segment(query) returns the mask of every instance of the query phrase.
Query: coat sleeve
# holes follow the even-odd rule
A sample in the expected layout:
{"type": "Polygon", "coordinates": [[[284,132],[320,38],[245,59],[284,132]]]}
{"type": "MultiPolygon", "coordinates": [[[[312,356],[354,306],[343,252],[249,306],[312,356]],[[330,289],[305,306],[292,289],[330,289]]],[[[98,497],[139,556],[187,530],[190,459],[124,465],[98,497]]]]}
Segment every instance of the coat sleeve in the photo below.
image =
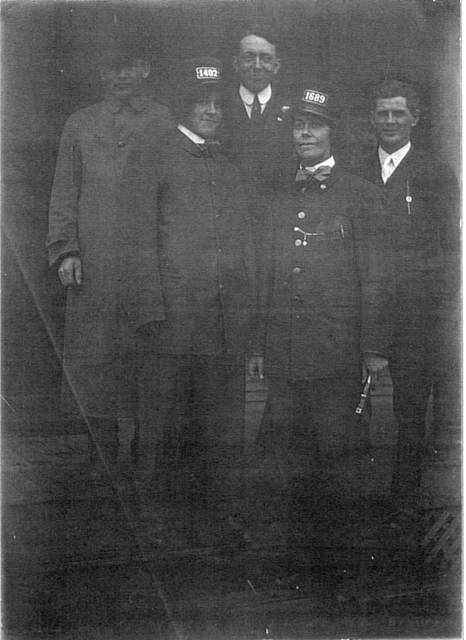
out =
{"type": "Polygon", "coordinates": [[[79,253],[78,229],[77,230],[78,206],[82,176],[82,162],[75,120],[72,116],[65,125],[61,138],[52,189],[49,211],[49,223],[46,244],[49,256],[49,264],[53,265],[60,257],[70,253],[79,253]]]}
{"type": "Polygon", "coordinates": [[[384,197],[382,191],[366,181],[360,181],[353,204],[353,223],[356,254],[361,290],[361,323],[360,346],[361,352],[376,352],[386,357],[388,356],[392,332],[395,288],[394,277],[394,255],[387,215],[384,204],[384,197]]]}

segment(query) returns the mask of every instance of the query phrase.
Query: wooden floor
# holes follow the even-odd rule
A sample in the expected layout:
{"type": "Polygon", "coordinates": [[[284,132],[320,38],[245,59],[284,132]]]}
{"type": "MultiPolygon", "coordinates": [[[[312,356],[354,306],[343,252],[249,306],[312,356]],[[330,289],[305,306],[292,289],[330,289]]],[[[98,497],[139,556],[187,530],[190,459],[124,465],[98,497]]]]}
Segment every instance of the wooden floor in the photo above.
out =
{"type": "MultiPolygon", "coordinates": [[[[315,585],[294,583],[283,567],[283,536],[271,514],[255,514],[255,525],[234,557],[218,551],[207,535],[194,545],[186,543],[185,528],[177,511],[166,506],[144,524],[134,517],[135,489],[128,477],[109,478],[107,482],[90,482],[87,473],[87,436],[76,425],[58,422],[45,414],[29,416],[11,406],[4,408],[4,431],[2,452],[3,612],[4,638],[199,638],[442,637],[460,637],[461,467],[459,433],[454,428],[443,434],[427,458],[423,482],[424,528],[422,542],[424,581],[415,588],[383,567],[392,557],[368,536],[366,555],[368,569],[358,594],[342,595],[339,602],[328,605],[315,585]]],[[[387,495],[392,467],[396,430],[391,411],[391,384],[387,376],[374,394],[371,428],[373,451],[367,467],[367,494],[382,498],[387,495]]],[[[264,406],[266,385],[248,381],[246,412],[246,448],[250,455],[264,406]]],[[[121,421],[121,439],[128,444],[132,433],[131,421],[121,421]]],[[[268,472],[252,461],[248,472],[256,478],[268,472]]]]}

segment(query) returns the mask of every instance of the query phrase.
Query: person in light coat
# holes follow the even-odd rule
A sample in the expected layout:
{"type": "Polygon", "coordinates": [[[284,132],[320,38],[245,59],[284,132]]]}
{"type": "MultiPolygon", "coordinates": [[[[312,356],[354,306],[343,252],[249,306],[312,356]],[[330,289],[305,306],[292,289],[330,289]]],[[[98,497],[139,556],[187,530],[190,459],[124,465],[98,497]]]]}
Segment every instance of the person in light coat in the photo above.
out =
{"type": "MultiPolygon", "coordinates": [[[[150,72],[150,65],[134,43],[126,41],[123,34],[100,60],[100,73],[105,92],[104,100],[73,113],[66,123],[62,134],[50,202],[47,244],[51,266],[57,269],[61,282],[68,289],[63,364],[63,382],[62,405],[64,411],[84,419],[88,427],[91,463],[94,468],[102,459],[107,466],[117,461],[119,447],[117,418],[134,404],[132,389],[135,378],[137,332],[146,322],[162,316],[161,294],[156,275],[156,244],[152,219],[133,218],[121,204],[121,191],[125,166],[130,155],[149,140],[155,141],[173,125],[168,109],[154,101],[145,91],[144,83],[150,72]]],[[[128,410],[137,418],[137,406],[132,406],[128,410]]]]}

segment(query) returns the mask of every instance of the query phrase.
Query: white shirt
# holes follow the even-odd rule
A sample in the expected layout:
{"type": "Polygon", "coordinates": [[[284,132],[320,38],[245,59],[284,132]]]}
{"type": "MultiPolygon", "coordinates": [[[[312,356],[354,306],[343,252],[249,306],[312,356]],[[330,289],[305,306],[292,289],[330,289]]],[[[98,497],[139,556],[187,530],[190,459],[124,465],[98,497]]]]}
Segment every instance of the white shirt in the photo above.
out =
{"type": "MultiPolygon", "coordinates": [[[[316,169],[322,166],[329,166],[330,168],[334,167],[336,163],[333,154],[331,157],[311,167],[305,167],[308,169],[316,169]]],[[[300,167],[304,161],[304,160],[300,163],[300,167]]]]}
{"type": "Polygon", "coordinates": [[[196,144],[203,144],[207,141],[205,139],[199,136],[182,125],[180,123],[177,128],[191,140],[196,144]]]}
{"type": "Polygon", "coordinates": [[[409,151],[411,147],[411,142],[409,141],[408,143],[396,151],[392,154],[387,153],[380,145],[378,149],[378,154],[381,167],[382,171],[382,177],[385,183],[390,176],[400,164],[409,151]],[[389,169],[389,166],[392,160],[393,163],[389,169]]]}
{"type": "MultiPolygon", "coordinates": [[[[251,114],[254,97],[254,93],[250,91],[242,85],[240,85],[239,92],[249,118],[251,118],[251,114]]],[[[257,94],[259,102],[261,106],[261,113],[263,112],[266,106],[272,95],[271,85],[268,85],[267,87],[257,94]]]]}

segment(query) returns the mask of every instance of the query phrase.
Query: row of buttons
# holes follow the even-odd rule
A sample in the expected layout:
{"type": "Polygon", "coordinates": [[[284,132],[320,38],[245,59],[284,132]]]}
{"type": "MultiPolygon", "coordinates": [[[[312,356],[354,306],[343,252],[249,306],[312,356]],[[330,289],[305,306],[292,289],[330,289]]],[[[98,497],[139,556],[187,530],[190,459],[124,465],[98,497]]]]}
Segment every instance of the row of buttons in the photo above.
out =
{"type": "MultiPolygon", "coordinates": [[[[306,215],[304,211],[301,211],[297,213],[299,219],[304,219],[306,215]]],[[[296,239],[295,242],[295,246],[301,246],[302,242],[302,240],[300,239],[296,239]]],[[[295,268],[294,273],[298,274],[299,272],[300,274],[300,270],[299,268],[295,268]]],[[[307,245],[307,241],[305,244],[307,245]]]]}
{"type": "MultiPolygon", "coordinates": [[[[295,267],[292,272],[296,275],[300,274],[301,273],[301,269],[299,267],[295,267]]],[[[304,211],[300,211],[298,214],[298,218],[300,219],[304,219],[306,215],[304,211]]],[[[299,239],[295,241],[295,245],[298,246],[302,245],[301,244],[301,239],[300,241],[299,239]]]]}

